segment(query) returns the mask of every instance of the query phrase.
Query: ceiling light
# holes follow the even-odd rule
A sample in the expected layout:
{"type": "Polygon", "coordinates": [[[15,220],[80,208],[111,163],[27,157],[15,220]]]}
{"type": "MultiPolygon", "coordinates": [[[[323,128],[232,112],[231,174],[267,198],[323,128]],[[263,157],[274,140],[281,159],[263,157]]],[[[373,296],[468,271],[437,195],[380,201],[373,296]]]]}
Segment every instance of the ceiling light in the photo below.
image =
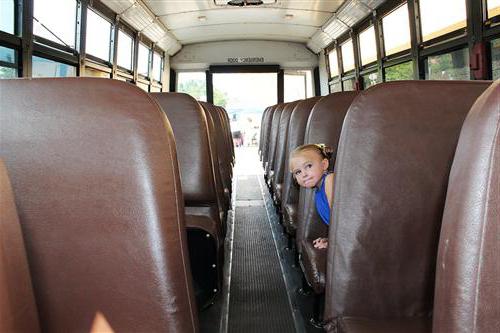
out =
{"type": "Polygon", "coordinates": [[[294,15],[292,14],[287,14],[283,17],[288,20],[289,20],[293,19],[294,15]]]}
{"type": "Polygon", "coordinates": [[[247,0],[245,1],[246,5],[262,5],[263,3],[263,1],[259,0],[247,0]]]}
{"type": "Polygon", "coordinates": [[[262,0],[231,0],[227,2],[228,5],[235,6],[247,6],[260,5],[264,4],[262,0]]]}
{"type": "Polygon", "coordinates": [[[205,16],[198,16],[198,21],[203,22],[207,20],[207,17],[205,16]]]}

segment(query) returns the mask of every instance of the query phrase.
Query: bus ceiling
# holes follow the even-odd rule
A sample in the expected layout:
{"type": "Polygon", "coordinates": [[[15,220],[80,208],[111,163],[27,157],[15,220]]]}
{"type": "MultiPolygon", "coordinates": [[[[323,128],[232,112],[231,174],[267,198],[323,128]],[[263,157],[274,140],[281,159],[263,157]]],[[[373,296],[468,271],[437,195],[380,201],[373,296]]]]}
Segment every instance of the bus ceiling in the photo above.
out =
{"type": "Polygon", "coordinates": [[[372,13],[371,12],[386,0],[339,0],[329,1],[313,0],[307,1],[285,0],[201,0],[185,1],[167,0],[163,1],[143,0],[102,0],[104,4],[119,15],[121,19],[145,35],[170,55],[177,53],[184,45],[203,42],[231,40],[267,40],[304,43],[310,49],[317,53],[358,22],[372,13]]]}

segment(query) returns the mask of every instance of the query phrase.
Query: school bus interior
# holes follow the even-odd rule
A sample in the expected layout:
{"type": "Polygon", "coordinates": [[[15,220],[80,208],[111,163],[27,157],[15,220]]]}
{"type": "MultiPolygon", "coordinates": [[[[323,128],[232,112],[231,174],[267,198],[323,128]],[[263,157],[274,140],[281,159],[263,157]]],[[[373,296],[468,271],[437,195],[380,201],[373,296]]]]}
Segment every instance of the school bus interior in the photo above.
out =
{"type": "Polygon", "coordinates": [[[405,332],[500,332],[500,0],[112,0],[0,0],[0,332],[342,332],[346,333],[405,332]],[[329,225],[323,223],[314,200],[319,188],[300,187],[290,171],[290,156],[298,146],[323,143],[328,149],[329,171],[334,173],[329,225]],[[317,238],[328,240],[327,249],[313,246],[317,238]]]}

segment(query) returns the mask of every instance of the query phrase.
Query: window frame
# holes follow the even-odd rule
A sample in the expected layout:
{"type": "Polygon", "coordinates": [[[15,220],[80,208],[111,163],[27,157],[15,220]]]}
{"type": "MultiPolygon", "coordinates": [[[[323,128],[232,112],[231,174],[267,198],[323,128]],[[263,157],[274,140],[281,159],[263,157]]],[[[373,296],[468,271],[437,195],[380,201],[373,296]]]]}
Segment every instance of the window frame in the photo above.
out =
{"type": "MultiPolygon", "coordinates": [[[[85,57],[93,62],[104,64],[111,67],[113,63],[114,55],[114,47],[115,43],[114,38],[116,26],[113,20],[109,20],[111,19],[93,7],[88,7],[87,11],[90,10],[103,19],[110,23],[110,34],[108,56],[108,60],[103,59],[96,56],[88,53],[86,47],[85,57]]],[[[87,31],[85,31],[85,35],[87,38],[87,31]]],[[[86,26],[86,30],[87,28],[89,26],[86,26]]]]}
{"type": "Polygon", "coordinates": [[[402,1],[397,1],[395,5],[391,6],[391,2],[386,3],[386,9],[382,11],[377,17],[377,21],[379,32],[382,37],[380,48],[381,48],[382,59],[385,60],[397,59],[411,54],[411,48],[412,40],[411,27],[412,21],[410,17],[410,4],[409,2],[413,0],[400,0],[402,1]],[[410,33],[410,48],[393,53],[389,55],[386,54],[385,37],[384,39],[385,32],[383,26],[383,19],[392,13],[397,10],[405,4],[408,6],[408,13],[409,17],[408,17],[410,33]]]}
{"type": "MultiPolygon", "coordinates": [[[[131,69],[128,69],[119,65],[117,59],[116,64],[116,69],[122,72],[131,73],[133,74],[135,59],[134,54],[135,56],[135,35],[132,33],[131,35],[128,31],[128,29],[124,29],[125,25],[119,24],[116,28],[119,34],[120,30],[122,32],[126,35],[130,37],[132,41],[132,47],[130,51],[131,53],[131,69]]],[[[119,37],[116,42],[117,46],[116,50],[117,56],[118,58],[118,51],[119,37]]]]}
{"type": "Polygon", "coordinates": [[[341,70],[340,75],[343,77],[352,73],[356,71],[357,65],[357,61],[356,48],[354,39],[355,38],[350,35],[347,36],[349,37],[339,43],[338,49],[340,49],[340,57],[341,63],[339,63],[339,66],[341,70]],[[350,39],[351,41],[353,54],[353,62],[354,66],[353,68],[346,71],[344,68],[344,55],[342,52],[342,46],[347,43],[350,39]]]}
{"type": "MultiPolygon", "coordinates": [[[[63,59],[59,57],[36,51],[33,51],[32,55],[31,56],[32,58],[35,57],[43,58],[51,61],[63,64],[69,66],[75,67],[75,76],[73,77],[79,77],[80,75],[79,70],[79,66],[76,64],[66,61],[63,59]]],[[[30,76],[33,77],[33,76],[34,75],[30,76]]]]}
{"type": "Polygon", "coordinates": [[[338,44],[333,44],[333,46],[328,48],[329,49],[325,49],[325,57],[327,64],[328,77],[328,81],[330,81],[334,79],[340,77],[341,73],[338,44]],[[329,54],[333,51],[337,52],[336,53],[337,65],[337,75],[335,76],[331,76],[331,66],[329,54]]]}
{"type": "MultiPolygon", "coordinates": [[[[85,10],[81,3],[81,0],[74,0],[76,5],[75,10],[75,32],[74,39],[75,47],[73,48],[67,45],[56,42],[41,36],[35,35],[33,28],[34,24],[32,23],[31,27],[32,29],[31,33],[33,40],[33,44],[39,44],[45,46],[68,53],[74,54],[78,54],[80,47],[79,37],[81,33],[81,26],[80,22],[81,12],[85,10]]],[[[34,0],[30,0],[31,10],[32,16],[33,14],[32,20],[34,20],[34,0]]],[[[21,13],[19,17],[23,17],[21,13]]],[[[20,7],[19,5],[15,7],[20,7]]]]}
{"type": "Polygon", "coordinates": [[[366,68],[372,67],[375,63],[376,64],[379,58],[379,51],[380,47],[378,44],[376,22],[372,22],[372,20],[368,20],[365,25],[361,26],[357,29],[355,38],[357,39],[358,43],[359,65],[360,71],[366,68]],[[374,32],[375,43],[376,49],[376,59],[368,63],[363,65],[362,62],[362,55],[361,44],[360,35],[373,26],[374,32]]]}
{"type": "Polygon", "coordinates": [[[151,47],[151,43],[146,43],[142,40],[144,39],[139,39],[139,42],[137,46],[137,63],[136,61],[137,67],[136,65],[137,71],[137,76],[138,80],[140,78],[144,80],[148,80],[148,82],[151,78],[152,62],[152,58],[153,48],[151,47]],[[148,64],[147,69],[148,67],[148,72],[145,76],[144,74],[139,72],[139,61],[140,57],[139,56],[140,46],[141,44],[147,48],[148,50],[148,64]]]}
{"type": "MultiPolygon", "coordinates": [[[[443,50],[439,50],[441,51],[433,53],[422,57],[422,61],[428,60],[429,57],[434,57],[443,55],[451,53],[456,51],[466,49],[464,50],[468,51],[468,46],[469,45],[465,44],[460,45],[452,47],[454,48],[450,48],[443,50]]],[[[427,69],[424,66],[423,70],[425,73],[427,69]]],[[[473,71],[469,71],[469,75],[471,75],[473,71]]],[[[425,80],[431,80],[426,78],[425,78],[425,80]]]]}

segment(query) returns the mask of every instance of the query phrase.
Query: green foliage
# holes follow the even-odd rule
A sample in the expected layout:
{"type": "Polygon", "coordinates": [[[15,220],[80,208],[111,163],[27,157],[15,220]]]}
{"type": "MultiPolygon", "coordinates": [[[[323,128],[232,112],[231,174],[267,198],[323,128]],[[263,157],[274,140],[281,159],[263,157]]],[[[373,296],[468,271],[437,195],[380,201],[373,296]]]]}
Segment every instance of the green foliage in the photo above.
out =
{"type": "MultiPolygon", "coordinates": [[[[190,80],[179,84],[178,92],[186,93],[192,96],[198,100],[206,100],[206,87],[204,81],[194,80],[190,80]]],[[[227,103],[227,95],[223,92],[217,89],[214,89],[214,104],[222,107],[226,107],[227,103]]]]}
{"type": "Polygon", "coordinates": [[[0,79],[10,78],[14,78],[17,77],[17,69],[13,68],[4,67],[0,66],[0,79]]]}
{"type": "Polygon", "coordinates": [[[388,81],[404,80],[412,80],[414,79],[413,72],[413,67],[412,60],[408,62],[404,63],[386,68],[385,71],[385,79],[388,83],[388,81]]]}
{"type": "Polygon", "coordinates": [[[227,94],[217,89],[214,89],[213,95],[214,101],[214,105],[220,106],[224,108],[226,107],[227,103],[227,94]]]}
{"type": "Polygon", "coordinates": [[[462,49],[449,53],[430,57],[427,59],[426,74],[426,79],[437,80],[466,80],[470,79],[470,76],[468,60],[468,49],[462,49]]]}
{"type": "Polygon", "coordinates": [[[179,92],[187,93],[193,97],[198,100],[206,100],[206,88],[204,82],[195,80],[190,80],[179,84],[178,91],[179,92]]]}

